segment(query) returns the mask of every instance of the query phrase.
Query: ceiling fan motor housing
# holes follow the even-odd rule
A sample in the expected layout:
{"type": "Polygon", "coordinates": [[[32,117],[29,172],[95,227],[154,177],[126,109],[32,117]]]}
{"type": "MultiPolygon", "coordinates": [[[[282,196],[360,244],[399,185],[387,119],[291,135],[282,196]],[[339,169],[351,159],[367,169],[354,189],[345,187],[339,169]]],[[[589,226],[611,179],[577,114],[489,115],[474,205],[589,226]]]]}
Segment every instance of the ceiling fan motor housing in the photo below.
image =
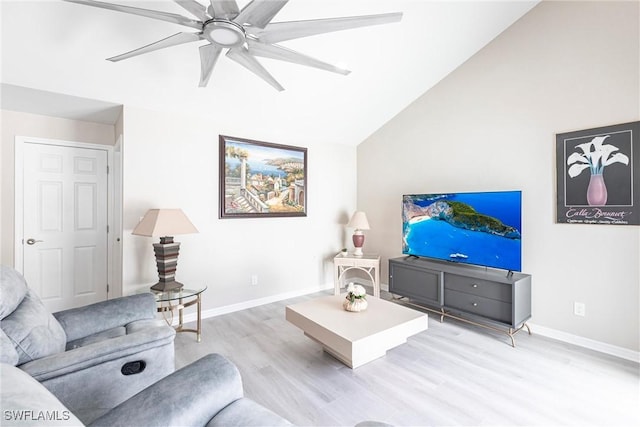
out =
{"type": "Polygon", "coordinates": [[[205,22],[203,26],[203,30],[202,35],[213,44],[223,47],[228,48],[236,47],[241,45],[245,42],[246,36],[246,32],[242,26],[230,20],[214,18],[205,22]]]}

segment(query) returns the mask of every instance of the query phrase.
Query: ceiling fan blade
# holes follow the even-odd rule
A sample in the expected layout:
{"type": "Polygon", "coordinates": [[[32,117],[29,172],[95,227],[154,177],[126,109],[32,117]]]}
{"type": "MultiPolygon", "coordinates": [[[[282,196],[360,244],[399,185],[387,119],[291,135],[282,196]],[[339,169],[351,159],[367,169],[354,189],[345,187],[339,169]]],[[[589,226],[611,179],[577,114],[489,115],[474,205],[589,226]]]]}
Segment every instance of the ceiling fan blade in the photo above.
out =
{"type": "Polygon", "coordinates": [[[166,38],[126,53],[109,58],[106,59],[113,62],[116,62],[136,56],[157,50],[185,43],[202,40],[199,33],[185,33],[181,32],[173,35],[166,38]]]}
{"type": "Polygon", "coordinates": [[[233,21],[241,25],[248,24],[263,29],[288,2],[288,0],[253,0],[243,8],[233,21]]]}
{"type": "Polygon", "coordinates": [[[285,61],[298,64],[316,68],[344,75],[348,75],[351,71],[340,68],[292,50],[281,46],[266,44],[250,40],[248,40],[249,49],[249,53],[255,56],[263,57],[285,61]]]}
{"type": "Polygon", "coordinates": [[[205,6],[198,2],[194,0],[174,0],[175,2],[201,21],[206,21],[211,18],[207,13],[205,6]]]}
{"type": "Polygon", "coordinates": [[[212,44],[208,44],[206,45],[200,46],[201,70],[201,74],[199,86],[204,88],[208,83],[215,65],[223,48],[212,44]]]}
{"type": "Polygon", "coordinates": [[[238,63],[264,80],[279,91],[285,90],[258,61],[255,57],[248,52],[244,47],[230,49],[227,53],[226,56],[238,63]]]}
{"type": "Polygon", "coordinates": [[[102,8],[127,13],[133,14],[150,18],[169,22],[190,27],[195,29],[202,30],[202,22],[190,19],[176,14],[127,6],[91,0],[64,0],[64,1],[102,8]]]}
{"type": "Polygon", "coordinates": [[[266,43],[272,43],[326,33],[361,27],[397,22],[401,20],[402,16],[402,12],[375,15],[335,18],[312,20],[271,23],[266,26],[264,30],[252,31],[248,29],[252,34],[258,37],[261,42],[266,43]]]}
{"type": "Polygon", "coordinates": [[[235,0],[210,0],[209,14],[215,18],[220,18],[231,19],[235,17],[239,13],[239,9],[237,4],[235,0]]]}

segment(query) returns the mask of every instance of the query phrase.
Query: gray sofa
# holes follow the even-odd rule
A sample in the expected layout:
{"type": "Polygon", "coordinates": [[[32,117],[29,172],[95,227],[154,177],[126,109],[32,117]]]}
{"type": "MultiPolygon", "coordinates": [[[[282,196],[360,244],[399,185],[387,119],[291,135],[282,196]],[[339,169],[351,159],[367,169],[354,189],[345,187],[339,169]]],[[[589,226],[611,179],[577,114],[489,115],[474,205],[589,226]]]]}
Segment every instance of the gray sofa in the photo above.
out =
{"type": "Polygon", "coordinates": [[[0,265],[0,362],[16,366],[38,381],[52,393],[76,416],[85,423],[89,423],[117,405],[174,371],[174,346],[175,330],[157,317],[155,297],[149,293],[115,299],[52,314],[47,311],[39,297],[27,285],[23,277],[13,268],[0,265]]]}
{"type": "MultiPolygon", "coordinates": [[[[239,371],[229,360],[217,354],[210,354],[162,379],[104,414],[87,425],[116,427],[191,426],[282,426],[291,425],[288,421],[244,396],[239,371]]],[[[81,421],[37,381],[18,368],[4,363],[0,365],[1,390],[0,401],[3,426],[76,426],[83,425],[81,421]]]]}

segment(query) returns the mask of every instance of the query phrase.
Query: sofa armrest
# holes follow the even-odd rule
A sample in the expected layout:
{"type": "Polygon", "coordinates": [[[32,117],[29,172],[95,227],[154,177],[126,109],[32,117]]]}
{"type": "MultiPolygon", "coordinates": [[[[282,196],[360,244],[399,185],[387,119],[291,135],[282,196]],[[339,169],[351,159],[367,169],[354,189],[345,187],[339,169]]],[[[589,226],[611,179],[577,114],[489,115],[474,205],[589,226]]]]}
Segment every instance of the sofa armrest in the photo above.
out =
{"type": "Polygon", "coordinates": [[[72,341],[139,320],[155,318],[157,311],[155,297],[150,293],[143,293],[100,302],[77,308],[61,311],[53,314],[64,330],[67,336],[67,342],[72,341]]]}
{"type": "Polygon", "coordinates": [[[222,409],[243,396],[241,377],[235,365],[219,354],[210,354],[171,374],[114,408],[93,422],[90,426],[148,426],[204,426],[222,409]],[[188,393],[188,397],[184,397],[184,393],[188,393]]]}
{"type": "Polygon", "coordinates": [[[23,370],[41,382],[73,372],[92,367],[103,363],[132,355],[148,349],[162,346],[168,344],[172,344],[175,337],[175,330],[167,325],[157,326],[126,335],[102,341],[28,362],[19,366],[23,370]]]}

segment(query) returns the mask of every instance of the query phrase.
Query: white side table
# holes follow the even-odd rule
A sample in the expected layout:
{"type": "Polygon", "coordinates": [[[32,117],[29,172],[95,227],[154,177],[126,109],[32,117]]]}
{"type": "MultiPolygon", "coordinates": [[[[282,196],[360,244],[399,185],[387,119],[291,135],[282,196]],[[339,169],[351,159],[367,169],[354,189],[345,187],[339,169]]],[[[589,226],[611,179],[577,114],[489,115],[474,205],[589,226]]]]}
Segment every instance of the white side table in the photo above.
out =
{"type": "Polygon", "coordinates": [[[347,254],[346,256],[339,254],[334,257],[334,295],[339,295],[342,281],[346,272],[353,269],[357,269],[363,271],[368,274],[371,279],[373,286],[374,297],[380,298],[380,281],[379,277],[380,273],[380,256],[378,255],[365,254],[361,256],[356,256],[352,254],[347,254]]]}

